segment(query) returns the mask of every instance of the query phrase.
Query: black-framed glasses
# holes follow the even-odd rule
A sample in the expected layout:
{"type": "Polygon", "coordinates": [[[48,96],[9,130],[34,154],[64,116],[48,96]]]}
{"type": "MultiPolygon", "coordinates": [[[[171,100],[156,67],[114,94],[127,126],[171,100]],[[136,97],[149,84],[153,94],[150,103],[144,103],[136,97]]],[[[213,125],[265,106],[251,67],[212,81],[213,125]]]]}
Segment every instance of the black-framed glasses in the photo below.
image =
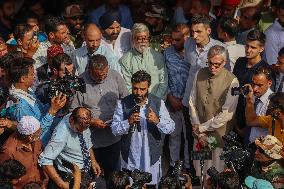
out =
{"type": "Polygon", "coordinates": [[[68,18],[71,18],[69,19],[76,20],[84,20],[84,16],[73,16],[68,18]]]}
{"type": "Polygon", "coordinates": [[[148,42],[150,39],[150,37],[135,37],[135,40],[138,42],[148,42]]]}
{"type": "Polygon", "coordinates": [[[212,63],[211,61],[207,61],[208,66],[214,66],[216,68],[220,68],[221,66],[224,62],[223,60],[221,63],[212,63]]]}

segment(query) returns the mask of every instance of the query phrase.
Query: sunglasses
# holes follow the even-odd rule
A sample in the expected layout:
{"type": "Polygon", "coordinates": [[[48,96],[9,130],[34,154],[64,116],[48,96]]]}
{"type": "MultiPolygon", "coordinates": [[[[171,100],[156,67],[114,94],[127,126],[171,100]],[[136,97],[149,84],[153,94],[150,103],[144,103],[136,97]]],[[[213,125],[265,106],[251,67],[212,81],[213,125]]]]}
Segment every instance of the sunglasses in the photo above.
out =
{"type": "Polygon", "coordinates": [[[84,20],[84,16],[74,16],[70,17],[70,19],[75,20],[84,20]]]}

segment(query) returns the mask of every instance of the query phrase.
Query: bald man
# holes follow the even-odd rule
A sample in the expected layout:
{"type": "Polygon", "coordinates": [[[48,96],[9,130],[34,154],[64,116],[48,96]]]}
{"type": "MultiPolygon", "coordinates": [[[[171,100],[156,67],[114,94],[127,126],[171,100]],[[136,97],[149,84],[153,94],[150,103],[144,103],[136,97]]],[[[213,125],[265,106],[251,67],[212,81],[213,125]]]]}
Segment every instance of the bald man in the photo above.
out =
{"type": "Polygon", "coordinates": [[[102,34],[99,28],[94,24],[87,24],[85,28],[83,32],[84,32],[85,43],[87,44],[78,49],[74,50],[71,56],[77,74],[80,75],[85,71],[88,64],[89,60],[90,57],[96,54],[100,54],[105,56],[107,59],[109,68],[110,68],[117,71],[121,74],[121,70],[117,60],[110,49],[102,43],[101,42],[102,34]]]}

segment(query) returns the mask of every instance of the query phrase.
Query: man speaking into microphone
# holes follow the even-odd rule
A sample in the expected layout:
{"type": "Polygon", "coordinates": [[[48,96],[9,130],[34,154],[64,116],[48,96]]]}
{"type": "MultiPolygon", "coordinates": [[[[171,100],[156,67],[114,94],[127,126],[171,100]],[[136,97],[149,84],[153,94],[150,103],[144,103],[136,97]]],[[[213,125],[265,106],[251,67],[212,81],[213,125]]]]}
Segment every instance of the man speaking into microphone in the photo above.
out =
{"type": "Polygon", "coordinates": [[[151,77],[147,72],[140,70],[133,74],[131,79],[132,87],[132,94],[127,96],[120,101],[118,101],[118,104],[114,113],[113,120],[111,127],[114,135],[122,135],[121,140],[121,167],[130,170],[137,169],[152,173],[152,181],[150,184],[157,184],[162,176],[161,159],[164,136],[173,132],[175,128],[174,122],[170,117],[169,113],[166,108],[163,100],[153,95],[148,93],[149,86],[151,85],[151,77]]]}

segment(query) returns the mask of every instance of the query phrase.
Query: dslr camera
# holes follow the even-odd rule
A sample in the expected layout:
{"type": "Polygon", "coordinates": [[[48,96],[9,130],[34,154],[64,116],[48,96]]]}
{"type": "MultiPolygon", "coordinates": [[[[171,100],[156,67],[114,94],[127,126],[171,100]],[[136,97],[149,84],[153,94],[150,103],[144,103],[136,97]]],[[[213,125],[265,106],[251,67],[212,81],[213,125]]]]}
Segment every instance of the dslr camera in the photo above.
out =
{"type": "Polygon", "coordinates": [[[136,169],[132,171],[125,169],[122,170],[127,173],[132,179],[133,181],[133,185],[132,183],[131,189],[140,189],[142,188],[144,184],[149,183],[152,181],[152,174],[147,172],[141,171],[137,169],[136,169]]]}
{"type": "Polygon", "coordinates": [[[176,186],[177,184],[179,188],[182,188],[182,186],[186,186],[185,185],[188,181],[187,177],[184,175],[183,175],[182,171],[183,161],[176,161],[174,167],[170,170],[166,176],[161,179],[161,183],[163,186],[167,186],[167,188],[171,188],[171,186],[176,186]]]}
{"type": "Polygon", "coordinates": [[[223,172],[219,173],[216,169],[215,167],[210,167],[207,171],[207,173],[210,177],[212,180],[215,187],[218,185],[218,187],[226,189],[228,188],[233,189],[238,189],[241,187],[239,187],[240,185],[239,178],[236,172],[232,171],[223,172]]]}
{"type": "Polygon", "coordinates": [[[55,96],[59,94],[60,92],[64,94],[68,97],[72,97],[76,92],[77,91],[84,93],[86,92],[86,85],[84,80],[75,76],[71,75],[65,75],[64,77],[54,81],[48,81],[49,85],[47,91],[48,96],[50,99],[55,96]]]}
{"type": "Polygon", "coordinates": [[[240,94],[247,95],[249,92],[249,87],[247,86],[242,86],[240,87],[233,87],[231,90],[231,95],[233,96],[242,95],[240,94]]]}

